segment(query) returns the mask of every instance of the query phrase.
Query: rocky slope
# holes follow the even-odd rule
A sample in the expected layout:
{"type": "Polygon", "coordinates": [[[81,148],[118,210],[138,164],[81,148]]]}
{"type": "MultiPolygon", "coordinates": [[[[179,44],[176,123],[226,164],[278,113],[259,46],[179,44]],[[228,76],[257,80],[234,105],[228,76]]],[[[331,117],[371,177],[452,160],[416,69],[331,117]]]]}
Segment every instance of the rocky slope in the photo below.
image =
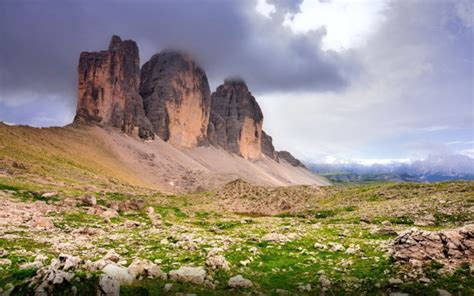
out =
{"type": "Polygon", "coordinates": [[[217,192],[175,195],[140,192],[130,187],[115,191],[94,188],[80,189],[0,176],[0,294],[6,295],[298,295],[473,295],[474,289],[472,270],[474,246],[473,204],[474,182],[453,182],[437,184],[381,184],[348,188],[301,186],[278,188],[255,187],[243,182],[233,182],[217,192]],[[256,215],[242,216],[242,212],[256,215]]]}
{"type": "Polygon", "coordinates": [[[136,43],[130,40],[123,41],[117,36],[112,36],[108,50],[97,52],[82,52],[80,56],[78,71],[79,80],[77,112],[74,122],[78,123],[91,122],[105,124],[120,128],[124,132],[137,135],[145,139],[154,137],[151,124],[144,112],[142,99],[138,92],[140,80],[139,53],[136,43]]]}
{"type": "Polygon", "coordinates": [[[143,97],[146,114],[152,123],[155,133],[162,139],[178,147],[194,147],[207,142],[207,128],[209,121],[210,101],[211,103],[209,84],[205,73],[189,56],[182,53],[171,51],[166,51],[155,55],[142,67],[141,76],[140,93],[143,97]]]}
{"type": "Polygon", "coordinates": [[[205,146],[183,149],[175,147],[157,137],[152,141],[138,141],[134,138],[107,126],[103,127],[90,126],[55,128],[36,128],[21,126],[10,126],[0,123],[0,176],[4,174],[19,179],[24,178],[37,180],[42,183],[67,184],[71,187],[96,186],[110,189],[125,186],[134,186],[167,192],[179,193],[200,190],[206,190],[222,186],[228,182],[240,178],[254,184],[269,186],[285,186],[299,184],[326,185],[330,184],[323,178],[319,177],[300,167],[295,167],[284,161],[278,163],[268,158],[250,161],[213,146],[205,146]]]}

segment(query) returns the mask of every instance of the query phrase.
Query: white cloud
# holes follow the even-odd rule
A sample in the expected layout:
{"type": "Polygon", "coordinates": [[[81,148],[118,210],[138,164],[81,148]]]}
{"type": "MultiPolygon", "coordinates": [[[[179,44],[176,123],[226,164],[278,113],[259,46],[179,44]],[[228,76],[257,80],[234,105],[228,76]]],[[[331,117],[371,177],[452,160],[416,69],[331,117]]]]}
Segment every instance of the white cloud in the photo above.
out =
{"type": "Polygon", "coordinates": [[[459,155],[460,154],[467,156],[471,158],[474,158],[474,148],[470,149],[467,149],[459,151],[459,155]]]}
{"type": "MultiPolygon", "coordinates": [[[[393,2],[384,12],[385,16],[376,31],[372,33],[363,46],[342,53],[359,62],[361,71],[352,76],[350,87],[341,92],[293,93],[267,94],[258,98],[265,114],[265,128],[273,137],[277,148],[291,151],[301,158],[311,160],[323,160],[329,157],[335,159],[358,159],[364,162],[414,159],[423,158],[434,149],[448,150],[445,143],[452,139],[446,136],[455,132],[458,136],[461,128],[473,125],[472,104],[472,67],[462,60],[472,60],[472,52],[459,51],[467,45],[463,36],[452,39],[441,20],[442,16],[453,19],[457,17],[453,10],[454,2],[438,1],[436,6],[427,1],[393,2]],[[410,143],[431,143],[422,151],[410,143]],[[456,51],[456,60],[452,57],[456,51]]],[[[340,20],[344,17],[333,17],[340,20]]]]}
{"type": "Polygon", "coordinates": [[[257,12],[258,12],[268,18],[270,18],[271,13],[274,13],[275,11],[275,6],[270,4],[268,4],[266,0],[257,0],[257,4],[256,8],[257,12]]]}
{"type": "Polygon", "coordinates": [[[327,34],[323,40],[323,49],[341,50],[358,47],[364,44],[371,34],[375,32],[384,18],[383,12],[386,8],[389,0],[368,1],[340,0],[325,1],[305,0],[300,7],[301,13],[296,14],[293,18],[287,18],[285,24],[297,33],[305,33],[311,30],[315,30],[321,27],[326,27],[327,34]]]}

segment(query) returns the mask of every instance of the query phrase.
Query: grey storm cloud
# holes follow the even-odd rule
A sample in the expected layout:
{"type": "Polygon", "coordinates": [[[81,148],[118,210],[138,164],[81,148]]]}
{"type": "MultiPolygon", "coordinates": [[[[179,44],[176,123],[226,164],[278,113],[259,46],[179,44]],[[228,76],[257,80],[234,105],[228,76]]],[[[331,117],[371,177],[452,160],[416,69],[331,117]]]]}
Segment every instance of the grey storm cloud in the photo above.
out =
{"type": "Polygon", "coordinates": [[[81,51],[93,51],[106,48],[111,35],[116,34],[123,38],[136,40],[140,48],[142,63],[155,53],[165,48],[173,48],[187,51],[194,56],[207,72],[213,89],[227,76],[240,76],[246,80],[253,91],[262,92],[293,90],[323,91],[344,89],[348,84],[345,73],[349,67],[343,62],[344,58],[336,53],[321,50],[321,40],[325,34],[324,28],[304,34],[295,34],[288,28],[281,25],[282,19],[275,16],[297,13],[302,0],[292,1],[273,0],[269,2],[275,6],[275,12],[268,18],[255,11],[256,1],[175,0],[155,1],[33,1],[5,0],[0,3],[0,102],[8,102],[26,95],[64,97],[72,107],[75,103],[77,61],[81,51]]]}

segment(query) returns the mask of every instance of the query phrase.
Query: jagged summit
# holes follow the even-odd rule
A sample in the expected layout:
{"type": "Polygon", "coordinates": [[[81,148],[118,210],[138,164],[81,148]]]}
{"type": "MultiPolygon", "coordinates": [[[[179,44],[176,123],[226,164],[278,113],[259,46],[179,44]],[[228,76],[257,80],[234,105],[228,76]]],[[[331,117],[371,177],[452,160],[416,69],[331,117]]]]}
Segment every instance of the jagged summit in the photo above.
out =
{"type": "Polygon", "coordinates": [[[243,80],[227,79],[220,85],[212,95],[211,113],[208,132],[210,144],[222,147],[231,152],[242,156],[249,159],[255,159],[261,156],[263,114],[256,100],[251,94],[247,86],[243,80]]]}
{"type": "Polygon", "coordinates": [[[134,134],[146,139],[154,137],[151,124],[144,112],[142,99],[138,91],[140,78],[139,57],[139,50],[135,42],[130,40],[122,41],[120,37],[114,35],[110,42],[108,50],[97,52],[82,52],[79,59],[78,72],[79,79],[77,112],[74,121],[76,123],[97,123],[114,126],[129,134],[134,134]]]}
{"type": "Polygon", "coordinates": [[[190,56],[181,52],[167,50],[153,56],[142,68],[141,73],[140,93],[143,97],[146,114],[152,123],[155,132],[159,137],[175,146],[182,147],[194,147],[207,143],[207,128],[209,120],[210,104],[210,90],[206,74],[202,68],[194,62],[190,56]]]}

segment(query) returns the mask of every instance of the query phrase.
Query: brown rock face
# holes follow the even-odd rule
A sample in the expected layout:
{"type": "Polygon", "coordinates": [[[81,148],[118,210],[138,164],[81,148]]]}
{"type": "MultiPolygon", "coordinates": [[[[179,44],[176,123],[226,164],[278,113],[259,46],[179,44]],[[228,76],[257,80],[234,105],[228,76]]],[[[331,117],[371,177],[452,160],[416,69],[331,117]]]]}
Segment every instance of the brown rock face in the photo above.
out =
{"type": "Polygon", "coordinates": [[[78,69],[79,79],[79,86],[77,112],[73,122],[92,122],[110,125],[120,128],[125,132],[131,134],[136,134],[142,138],[154,138],[150,121],[146,117],[143,107],[143,103],[138,91],[140,78],[139,57],[138,47],[134,41],[129,40],[123,41],[117,36],[113,36],[108,50],[97,52],[81,52],[78,69]]]}
{"type": "Polygon", "coordinates": [[[209,115],[211,99],[209,85],[205,72],[187,55],[177,52],[167,51],[155,55],[142,67],[141,74],[140,94],[143,98],[145,111],[153,126],[155,132],[159,137],[175,146],[182,147],[193,147],[207,143],[207,128],[209,121],[209,115]]]}
{"type": "Polygon", "coordinates": [[[279,151],[277,152],[279,159],[283,159],[292,165],[296,167],[305,167],[303,163],[299,160],[294,157],[290,152],[286,151],[279,151]]]}
{"type": "Polygon", "coordinates": [[[263,114],[258,104],[249,91],[244,81],[237,79],[227,79],[212,95],[211,112],[208,131],[209,140],[211,144],[222,147],[231,152],[242,156],[248,159],[256,159],[261,155],[262,149],[262,130],[263,114]]]}
{"type": "Polygon", "coordinates": [[[279,161],[278,154],[273,145],[273,141],[272,137],[265,133],[266,132],[262,130],[262,153],[275,160],[278,162],[279,161]]]}

